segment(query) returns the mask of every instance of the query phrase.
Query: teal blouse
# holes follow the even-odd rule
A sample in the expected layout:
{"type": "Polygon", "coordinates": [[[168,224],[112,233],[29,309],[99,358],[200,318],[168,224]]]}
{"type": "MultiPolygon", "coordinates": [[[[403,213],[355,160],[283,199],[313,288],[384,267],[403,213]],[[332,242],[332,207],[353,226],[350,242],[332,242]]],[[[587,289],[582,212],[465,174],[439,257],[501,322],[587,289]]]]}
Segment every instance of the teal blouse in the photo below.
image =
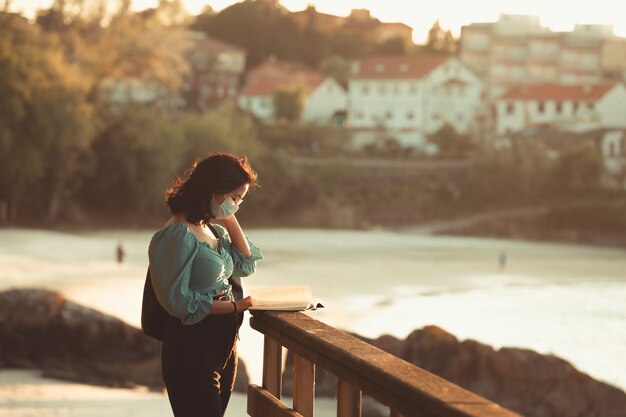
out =
{"type": "Polygon", "coordinates": [[[255,272],[256,261],[263,258],[258,247],[248,240],[252,255],[246,258],[231,242],[229,234],[223,226],[212,224],[218,232],[218,248],[214,249],[206,242],[199,241],[185,223],[174,223],[154,233],[149,246],[149,268],[157,299],[169,314],[180,319],[185,326],[198,323],[210,313],[214,296],[224,290],[230,297],[232,288],[228,281],[230,276],[239,277],[249,276],[255,272]]]}

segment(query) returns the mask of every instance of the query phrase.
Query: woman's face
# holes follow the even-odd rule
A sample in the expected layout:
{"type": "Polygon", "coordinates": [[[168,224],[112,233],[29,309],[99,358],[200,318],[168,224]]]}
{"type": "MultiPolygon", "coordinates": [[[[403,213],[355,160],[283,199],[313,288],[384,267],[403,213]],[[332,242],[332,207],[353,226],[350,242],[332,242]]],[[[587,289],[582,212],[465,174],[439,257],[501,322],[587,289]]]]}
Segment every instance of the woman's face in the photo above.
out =
{"type": "Polygon", "coordinates": [[[226,198],[230,198],[236,205],[240,205],[247,193],[250,185],[246,183],[241,186],[230,192],[225,194],[221,194],[213,193],[213,197],[216,203],[220,204],[225,201],[226,198]]]}

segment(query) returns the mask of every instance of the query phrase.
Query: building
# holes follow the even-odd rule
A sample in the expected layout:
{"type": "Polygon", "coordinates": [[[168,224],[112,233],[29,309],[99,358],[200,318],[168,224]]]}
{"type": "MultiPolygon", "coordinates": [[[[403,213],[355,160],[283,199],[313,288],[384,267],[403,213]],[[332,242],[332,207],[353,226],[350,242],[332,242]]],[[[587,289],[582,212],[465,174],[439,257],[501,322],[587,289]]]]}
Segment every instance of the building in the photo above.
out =
{"type": "Polygon", "coordinates": [[[615,37],[611,26],[603,25],[576,25],[574,30],[569,32],[554,32],[542,26],[538,16],[502,14],[497,22],[489,23],[474,23],[462,27],[461,32],[459,57],[463,63],[467,65],[485,80],[488,98],[499,97],[511,88],[522,83],[598,84],[622,79],[626,71],[626,38],[615,37]]]}
{"type": "Polygon", "coordinates": [[[275,121],[274,96],[279,90],[299,90],[303,96],[303,110],[301,116],[301,122],[319,124],[327,124],[334,123],[336,115],[345,113],[346,109],[347,94],[343,87],[335,80],[329,77],[325,78],[317,72],[298,62],[290,61],[279,61],[274,58],[270,59],[249,71],[246,77],[246,83],[238,99],[239,107],[266,121],[275,121]]]}
{"type": "Polygon", "coordinates": [[[243,49],[209,37],[202,32],[194,31],[183,31],[183,38],[185,45],[185,57],[189,67],[183,81],[182,94],[187,108],[201,111],[219,104],[230,101],[235,102],[239,92],[245,68],[246,53],[243,49]]]}
{"type": "Polygon", "coordinates": [[[626,89],[622,83],[591,85],[549,83],[524,85],[513,88],[496,101],[496,132],[501,135],[519,131],[536,126],[551,126],[572,131],[581,131],[600,128],[626,128],[626,89]]]}
{"type": "MultiPolygon", "coordinates": [[[[106,78],[101,86],[113,103],[126,103],[131,102],[156,105],[172,110],[190,109],[200,111],[230,101],[235,102],[241,85],[241,81],[245,68],[245,50],[208,37],[203,32],[189,31],[175,31],[168,35],[166,44],[162,45],[166,62],[159,61],[160,66],[167,68],[166,72],[162,70],[157,71],[143,64],[140,59],[137,63],[127,62],[122,75],[106,78]]],[[[151,36],[148,32],[144,36],[151,36]]]]}
{"type": "Polygon", "coordinates": [[[412,42],[412,35],[413,29],[409,26],[403,23],[395,22],[383,22],[371,16],[370,11],[366,9],[353,9],[348,17],[343,17],[326,14],[318,12],[314,5],[309,5],[305,10],[292,13],[291,15],[297,24],[304,29],[313,29],[323,33],[331,34],[339,30],[356,35],[366,40],[378,43],[381,43],[389,39],[400,38],[408,43],[412,42]]]}
{"type": "Polygon", "coordinates": [[[291,13],[291,16],[299,26],[304,29],[312,29],[324,33],[332,33],[344,24],[345,18],[343,17],[317,12],[315,5],[310,5],[304,10],[291,13]]]}
{"type": "Polygon", "coordinates": [[[451,125],[460,133],[471,133],[475,125],[476,116],[481,104],[482,83],[480,79],[454,56],[442,55],[421,55],[417,56],[379,56],[366,59],[357,66],[349,81],[347,125],[354,130],[366,132],[383,130],[406,146],[420,147],[425,145],[425,137],[447,124],[451,125]]]}

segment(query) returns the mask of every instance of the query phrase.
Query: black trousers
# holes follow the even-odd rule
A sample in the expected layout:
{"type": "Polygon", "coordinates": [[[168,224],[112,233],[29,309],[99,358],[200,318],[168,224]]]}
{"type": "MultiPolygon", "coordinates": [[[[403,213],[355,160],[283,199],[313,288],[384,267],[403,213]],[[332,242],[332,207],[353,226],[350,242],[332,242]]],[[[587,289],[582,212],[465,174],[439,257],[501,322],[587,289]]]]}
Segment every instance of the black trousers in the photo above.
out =
{"type": "Polygon", "coordinates": [[[209,315],[199,323],[192,325],[183,325],[179,319],[171,318],[168,323],[162,347],[162,373],[171,406],[175,417],[223,417],[234,386],[237,364],[236,340],[241,315],[225,314],[223,315],[209,315]]]}

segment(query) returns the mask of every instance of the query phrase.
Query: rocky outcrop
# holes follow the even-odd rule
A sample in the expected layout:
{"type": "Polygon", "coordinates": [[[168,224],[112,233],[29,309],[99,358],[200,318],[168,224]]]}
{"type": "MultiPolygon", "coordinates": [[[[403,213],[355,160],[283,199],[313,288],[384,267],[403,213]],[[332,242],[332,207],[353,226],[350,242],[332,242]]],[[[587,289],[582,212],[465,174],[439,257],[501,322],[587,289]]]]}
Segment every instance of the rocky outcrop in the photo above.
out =
{"type": "MultiPolygon", "coordinates": [[[[435,326],[428,326],[412,332],[404,341],[387,335],[375,339],[360,338],[378,347],[445,379],[476,393],[526,417],[616,417],[626,416],[626,392],[596,380],[576,370],[573,366],[564,360],[552,355],[542,355],[528,349],[506,348],[495,350],[491,347],[472,340],[459,341],[456,337],[435,326]]],[[[316,369],[316,391],[317,395],[336,396],[336,378],[320,369],[316,369]]],[[[293,391],[293,356],[289,354],[285,365],[283,388],[284,395],[291,395],[293,391]]],[[[367,414],[372,416],[384,415],[373,407],[367,414]]]]}
{"type": "MultiPolygon", "coordinates": [[[[41,369],[46,376],[93,384],[122,387],[142,385],[159,390],[163,389],[160,368],[160,342],[147,337],[138,329],[116,318],[67,300],[57,292],[33,289],[0,292],[0,368],[20,368],[41,369]]],[[[239,360],[239,368],[235,389],[245,392],[248,383],[248,376],[243,363],[239,360]]]]}

